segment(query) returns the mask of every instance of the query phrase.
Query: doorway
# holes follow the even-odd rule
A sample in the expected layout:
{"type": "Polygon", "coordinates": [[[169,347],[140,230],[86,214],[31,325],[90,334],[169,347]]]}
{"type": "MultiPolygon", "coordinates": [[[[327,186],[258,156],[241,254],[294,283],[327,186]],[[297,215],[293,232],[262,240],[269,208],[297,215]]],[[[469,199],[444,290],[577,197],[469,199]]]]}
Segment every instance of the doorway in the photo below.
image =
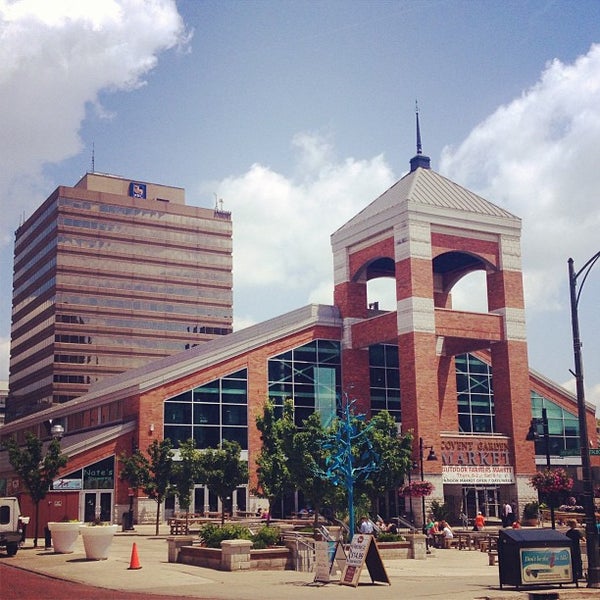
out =
{"type": "Polygon", "coordinates": [[[104,522],[112,522],[111,516],[112,514],[112,491],[87,491],[82,493],[80,497],[84,507],[80,507],[80,514],[83,513],[83,517],[84,522],[92,522],[97,519],[104,522]]]}

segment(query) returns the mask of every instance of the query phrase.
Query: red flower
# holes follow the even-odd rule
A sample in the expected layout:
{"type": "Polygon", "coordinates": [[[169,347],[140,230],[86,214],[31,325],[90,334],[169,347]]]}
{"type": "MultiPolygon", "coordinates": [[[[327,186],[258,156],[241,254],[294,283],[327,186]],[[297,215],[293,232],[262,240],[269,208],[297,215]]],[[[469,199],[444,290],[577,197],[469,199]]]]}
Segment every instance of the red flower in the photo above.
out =
{"type": "Polygon", "coordinates": [[[565,469],[559,468],[547,469],[543,471],[539,471],[530,478],[530,485],[539,492],[545,494],[550,494],[566,492],[570,491],[573,487],[573,479],[569,477],[565,469]]]}
{"type": "Polygon", "coordinates": [[[420,497],[429,496],[433,492],[434,488],[433,484],[427,481],[414,481],[403,487],[399,491],[400,495],[410,497],[420,497]]]}

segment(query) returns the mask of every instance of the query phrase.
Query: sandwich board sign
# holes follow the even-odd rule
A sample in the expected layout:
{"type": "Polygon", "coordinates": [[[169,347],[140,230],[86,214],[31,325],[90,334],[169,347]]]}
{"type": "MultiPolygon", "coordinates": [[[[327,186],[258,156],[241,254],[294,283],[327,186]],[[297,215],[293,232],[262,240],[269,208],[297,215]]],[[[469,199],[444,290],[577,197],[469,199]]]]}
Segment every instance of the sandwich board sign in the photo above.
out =
{"type": "Polygon", "coordinates": [[[323,582],[327,583],[332,581],[332,576],[339,572],[343,571],[346,561],[346,554],[344,550],[343,543],[340,541],[335,542],[331,541],[317,541],[315,544],[315,582],[323,582]]]}
{"type": "Polygon", "coordinates": [[[373,583],[378,582],[391,584],[381,558],[374,536],[369,534],[355,534],[352,539],[347,557],[345,566],[339,584],[357,587],[363,567],[366,565],[373,583]]]}

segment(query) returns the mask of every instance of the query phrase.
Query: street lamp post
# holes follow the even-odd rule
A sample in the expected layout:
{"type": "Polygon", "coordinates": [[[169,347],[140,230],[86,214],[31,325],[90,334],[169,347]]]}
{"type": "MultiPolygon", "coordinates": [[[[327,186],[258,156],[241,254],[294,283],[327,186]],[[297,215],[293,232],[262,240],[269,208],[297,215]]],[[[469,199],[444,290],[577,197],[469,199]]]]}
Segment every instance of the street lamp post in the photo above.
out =
{"type": "MultiPolygon", "coordinates": [[[[534,441],[539,438],[538,424],[542,423],[546,461],[546,466],[549,471],[551,466],[550,447],[549,425],[548,423],[547,410],[544,406],[542,409],[542,415],[541,419],[537,418],[533,418],[531,421],[531,425],[530,430],[526,438],[529,441],[534,441]]],[[[553,530],[555,528],[555,514],[554,505],[551,498],[550,503],[551,525],[553,530]]]]}
{"type": "Polygon", "coordinates": [[[600,588],[600,576],[598,535],[595,514],[593,480],[591,467],[585,401],[584,382],[578,314],[578,306],[580,295],[588,275],[591,269],[600,257],[600,252],[597,252],[579,271],[575,272],[573,258],[568,259],[569,280],[573,342],[576,389],[580,435],[580,445],[583,481],[583,501],[586,524],[586,540],[588,564],[587,588],[600,588]],[[577,290],[577,278],[583,275],[578,292],[577,290]]]}
{"type": "MultiPolygon", "coordinates": [[[[420,475],[421,481],[424,481],[424,450],[426,447],[429,451],[426,461],[434,461],[438,459],[434,451],[433,446],[424,446],[424,442],[422,436],[419,439],[419,448],[420,470],[420,475]]],[[[426,534],[426,524],[425,501],[425,496],[421,496],[422,508],[422,513],[423,533],[426,534]]],[[[426,537],[426,552],[429,553],[428,541],[426,537]]]]}

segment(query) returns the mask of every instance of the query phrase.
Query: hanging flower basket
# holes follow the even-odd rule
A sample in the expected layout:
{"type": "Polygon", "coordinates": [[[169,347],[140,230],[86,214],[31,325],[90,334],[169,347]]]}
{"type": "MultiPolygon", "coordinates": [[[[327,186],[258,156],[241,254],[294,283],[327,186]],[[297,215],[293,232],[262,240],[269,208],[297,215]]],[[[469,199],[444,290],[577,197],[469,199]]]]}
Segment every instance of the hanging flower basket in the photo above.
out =
{"type": "Polygon", "coordinates": [[[400,495],[407,497],[423,497],[431,495],[434,489],[433,483],[426,481],[414,481],[400,488],[400,495]]]}
{"type": "Polygon", "coordinates": [[[573,488],[573,479],[569,477],[565,469],[559,468],[550,468],[543,471],[539,471],[530,478],[530,485],[541,494],[546,494],[550,495],[568,492],[573,488]]]}

